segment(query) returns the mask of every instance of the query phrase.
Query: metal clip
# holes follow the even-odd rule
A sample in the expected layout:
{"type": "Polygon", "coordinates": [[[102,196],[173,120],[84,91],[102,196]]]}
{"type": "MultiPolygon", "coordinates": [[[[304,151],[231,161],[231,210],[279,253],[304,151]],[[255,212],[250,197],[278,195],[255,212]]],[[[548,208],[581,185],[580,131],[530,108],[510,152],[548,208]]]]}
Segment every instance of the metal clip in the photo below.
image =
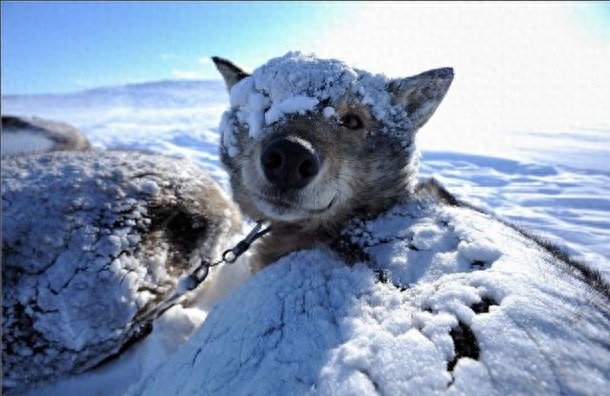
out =
{"type": "Polygon", "coordinates": [[[263,222],[259,221],[249,234],[233,248],[225,251],[222,256],[223,261],[230,264],[235,262],[239,256],[240,256],[250,247],[251,243],[268,232],[270,229],[269,227],[262,231],[260,231],[263,226],[263,222]]]}

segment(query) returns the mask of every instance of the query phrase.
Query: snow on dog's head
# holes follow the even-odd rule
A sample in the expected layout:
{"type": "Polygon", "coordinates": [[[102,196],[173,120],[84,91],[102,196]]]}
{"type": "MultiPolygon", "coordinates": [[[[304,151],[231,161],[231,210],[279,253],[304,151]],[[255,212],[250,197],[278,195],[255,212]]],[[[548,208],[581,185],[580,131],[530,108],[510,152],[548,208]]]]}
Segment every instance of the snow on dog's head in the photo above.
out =
{"type": "Polygon", "coordinates": [[[220,129],[222,137],[221,154],[223,162],[230,171],[234,196],[246,214],[253,218],[284,222],[303,222],[317,227],[322,222],[330,226],[356,209],[376,211],[379,205],[369,201],[383,201],[383,207],[399,199],[412,184],[416,170],[415,133],[435,111],[451,84],[454,72],[449,68],[432,70],[413,77],[394,79],[353,68],[339,60],[318,58],[298,52],[291,52],[281,57],[275,58],[248,74],[227,60],[214,58],[217,67],[223,76],[230,92],[230,109],[223,114],[220,129]]]}

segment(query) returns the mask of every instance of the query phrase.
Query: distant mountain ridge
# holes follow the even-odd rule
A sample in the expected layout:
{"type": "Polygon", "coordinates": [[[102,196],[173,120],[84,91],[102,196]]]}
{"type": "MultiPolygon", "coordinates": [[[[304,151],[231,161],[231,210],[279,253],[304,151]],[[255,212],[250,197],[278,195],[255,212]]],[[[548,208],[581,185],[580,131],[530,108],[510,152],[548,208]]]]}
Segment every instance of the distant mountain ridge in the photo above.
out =
{"type": "Polygon", "coordinates": [[[67,106],[78,108],[95,106],[108,107],[124,106],[153,107],[160,106],[169,107],[198,106],[215,102],[226,102],[227,98],[226,89],[223,83],[219,80],[161,80],[155,81],[114,86],[107,86],[67,93],[19,94],[2,95],[2,105],[4,109],[7,105],[18,106],[26,101],[29,107],[34,104],[38,107],[43,105],[56,106],[58,101],[61,102],[62,107],[67,106]]]}

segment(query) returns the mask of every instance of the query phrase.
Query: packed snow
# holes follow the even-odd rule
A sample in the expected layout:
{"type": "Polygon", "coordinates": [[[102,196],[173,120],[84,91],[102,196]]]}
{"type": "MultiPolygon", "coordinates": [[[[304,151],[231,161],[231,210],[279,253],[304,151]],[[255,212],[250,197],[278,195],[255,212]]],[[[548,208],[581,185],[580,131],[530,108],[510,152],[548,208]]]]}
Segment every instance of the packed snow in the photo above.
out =
{"type": "MultiPolygon", "coordinates": [[[[516,265],[526,252],[507,248],[528,242],[510,229],[495,229],[493,221],[483,229],[476,228],[488,220],[468,217],[461,221],[458,212],[449,212],[432,215],[427,222],[410,221],[402,234],[397,224],[406,224],[398,212],[389,213],[380,225],[362,224],[353,230],[354,241],[368,245],[368,254],[389,265],[375,269],[359,264],[349,269],[327,250],[296,253],[249,279],[243,261],[222,268],[204,285],[208,299],[188,308],[174,307],[158,320],[152,335],[118,359],[91,372],[71,377],[32,391],[35,395],[125,394],[177,394],[207,390],[228,394],[235,390],[249,389],[254,392],[307,391],[326,393],[332,388],[345,393],[376,391],[392,393],[444,390],[451,382],[455,392],[498,393],[531,389],[491,387],[497,377],[507,384],[516,372],[501,363],[505,360],[524,365],[550,382],[527,382],[542,393],[568,392],[590,383],[592,391],[608,384],[608,355],[586,340],[597,339],[602,347],[608,342],[595,326],[578,335],[563,320],[561,307],[582,309],[583,324],[604,323],[582,299],[586,297],[558,273],[541,274],[548,265],[535,266],[530,273],[516,265]],[[454,358],[450,330],[461,323],[472,329],[481,345],[481,357],[458,359],[450,374],[446,365],[454,358]],[[560,366],[555,359],[569,352],[596,369],[587,373],[560,366]],[[547,341],[526,329],[533,324],[555,328],[547,341]],[[494,262],[494,269],[486,279],[480,270],[461,274],[466,265],[475,264],[485,268],[494,262]],[[539,276],[557,284],[555,296],[535,281],[539,276]],[[203,320],[204,325],[184,348],[179,346],[203,320]],[[491,237],[503,238],[502,252],[492,245],[491,237]],[[405,266],[405,257],[425,266],[405,266]],[[500,352],[498,356],[485,356],[487,347],[500,352]],[[538,358],[555,348],[550,360],[538,358]],[[522,304],[524,299],[537,300],[537,305],[522,304]],[[528,361],[533,350],[541,353],[532,361],[528,361]],[[398,238],[387,242],[384,231],[398,238]],[[511,288],[522,281],[519,291],[511,288]],[[157,372],[157,365],[169,361],[157,372]]],[[[592,129],[540,135],[535,132],[514,132],[514,144],[503,148],[508,156],[486,156],[461,149],[458,131],[430,131],[424,126],[418,137],[433,133],[448,136],[423,145],[422,175],[438,177],[455,195],[559,241],[564,239],[571,251],[595,264],[610,278],[610,198],[606,193],[610,180],[610,167],[601,160],[610,154],[609,125],[592,129]],[[575,150],[586,140],[604,143],[586,145],[587,150],[575,150]],[[544,143],[523,146],[524,139],[544,143]]],[[[33,115],[73,123],[98,148],[119,147],[174,155],[196,161],[227,189],[228,179],[218,160],[218,144],[229,121],[221,116],[229,103],[240,108],[254,138],[264,132],[264,126],[287,114],[317,106],[320,93],[266,90],[274,76],[255,71],[256,78],[243,80],[243,93],[228,95],[222,82],[166,82],[107,88],[64,95],[2,96],[3,114],[33,115]]],[[[346,87],[356,77],[340,63],[336,63],[346,87]]],[[[231,135],[223,134],[222,143],[231,150],[231,135]]],[[[334,108],[324,108],[324,116],[333,116],[334,108]]],[[[501,140],[486,135],[485,144],[501,140]]],[[[154,194],[154,185],[141,187],[154,194]]]]}

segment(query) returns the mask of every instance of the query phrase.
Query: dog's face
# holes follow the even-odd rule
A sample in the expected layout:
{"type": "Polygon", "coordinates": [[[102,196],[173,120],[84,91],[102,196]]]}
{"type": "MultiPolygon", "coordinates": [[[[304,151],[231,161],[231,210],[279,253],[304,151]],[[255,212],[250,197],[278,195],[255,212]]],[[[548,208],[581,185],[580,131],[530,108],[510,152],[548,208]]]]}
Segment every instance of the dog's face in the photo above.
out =
{"type": "Polygon", "coordinates": [[[254,219],[299,224],[305,227],[332,227],[357,211],[376,212],[387,207],[407,195],[415,179],[417,158],[414,141],[415,133],[431,116],[449,88],[453,75],[452,69],[438,69],[405,79],[392,79],[354,69],[337,60],[323,60],[297,53],[290,53],[282,57],[271,60],[250,75],[228,61],[220,58],[214,60],[230,91],[232,108],[223,115],[220,129],[222,134],[221,157],[230,174],[234,197],[245,214],[254,219]]]}

